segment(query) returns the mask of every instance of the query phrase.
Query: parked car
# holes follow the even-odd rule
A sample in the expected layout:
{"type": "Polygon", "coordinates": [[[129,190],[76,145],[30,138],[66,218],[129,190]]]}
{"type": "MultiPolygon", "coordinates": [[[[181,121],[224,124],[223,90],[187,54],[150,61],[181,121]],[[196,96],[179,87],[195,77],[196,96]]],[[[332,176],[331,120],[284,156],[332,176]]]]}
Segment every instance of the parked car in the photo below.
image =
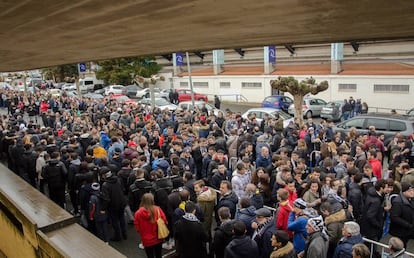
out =
{"type": "Polygon", "coordinates": [[[119,94],[111,94],[105,98],[109,98],[110,100],[114,100],[119,103],[122,104],[132,105],[135,106],[139,104],[135,101],[131,99],[125,95],[119,94]]]}
{"type": "Polygon", "coordinates": [[[408,112],[407,110],[407,115],[412,116],[414,116],[414,108],[410,109],[408,112]]]}
{"type": "MultiPolygon", "coordinates": [[[[325,100],[309,97],[308,98],[304,98],[302,107],[303,109],[303,113],[304,117],[307,117],[320,116],[322,108],[327,104],[325,100]]],[[[294,115],[294,104],[291,104],[288,110],[288,114],[294,115]]]]}
{"type": "Polygon", "coordinates": [[[49,93],[52,97],[60,97],[63,93],[64,92],[60,89],[51,89],[50,88],[49,93]]]}
{"type": "Polygon", "coordinates": [[[344,104],[344,101],[342,100],[339,100],[335,101],[331,101],[329,102],[322,108],[320,116],[324,119],[327,119],[335,121],[340,121],[342,116],[342,108],[344,104]],[[334,105],[337,110],[337,111],[334,115],[334,109],[333,107],[334,105]]]}
{"type": "Polygon", "coordinates": [[[0,82],[0,89],[11,89],[12,87],[9,83],[5,82],[0,82]]]}
{"type": "MultiPolygon", "coordinates": [[[[171,111],[173,111],[177,109],[177,106],[171,103],[165,99],[163,98],[155,98],[155,107],[157,107],[163,110],[163,109],[167,108],[171,111]]],[[[141,105],[145,106],[148,105],[150,106],[151,104],[151,98],[145,98],[140,101],[141,105]]]]}
{"type": "MultiPolygon", "coordinates": [[[[150,88],[146,88],[142,89],[138,91],[137,90],[136,97],[141,99],[144,98],[149,98],[150,96],[150,88]]],[[[160,91],[158,88],[154,88],[155,97],[157,97],[157,93],[161,92],[160,91]]]]}
{"type": "Polygon", "coordinates": [[[83,79],[81,79],[79,80],[79,84],[82,88],[85,87],[86,89],[86,91],[92,92],[92,91],[103,88],[103,84],[104,84],[103,80],[99,80],[93,77],[87,77],[83,79]]]}
{"type": "Polygon", "coordinates": [[[262,103],[262,107],[267,108],[281,109],[282,110],[286,112],[287,112],[291,104],[293,104],[293,100],[289,97],[282,95],[273,95],[265,98],[262,103]]]}
{"type": "Polygon", "coordinates": [[[270,118],[274,118],[278,114],[281,119],[282,117],[283,121],[283,125],[285,129],[291,121],[294,122],[294,118],[287,113],[281,110],[279,110],[272,108],[252,108],[248,110],[243,114],[242,113],[242,118],[247,119],[247,118],[250,114],[255,113],[256,115],[256,121],[260,124],[263,119],[265,114],[268,114],[270,118]]]}
{"type": "Polygon", "coordinates": [[[171,91],[171,89],[163,89],[157,94],[155,94],[156,97],[165,98],[163,99],[169,100],[169,94],[171,91]]]}
{"type": "Polygon", "coordinates": [[[92,93],[104,95],[105,94],[105,90],[107,86],[106,87],[99,89],[96,90],[92,93]]]}
{"type": "Polygon", "coordinates": [[[63,86],[62,84],[60,89],[65,91],[72,90],[76,90],[76,84],[74,83],[64,83],[63,86]]]}
{"type": "Polygon", "coordinates": [[[101,100],[105,97],[103,95],[95,93],[86,93],[88,94],[84,94],[83,97],[92,99],[93,100],[101,100]]]}
{"type": "MultiPolygon", "coordinates": [[[[181,89],[179,89],[177,90],[178,94],[178,98],[179,102],[186,101],[191,101],[191,90],[181,89]]],[[[194,92],[194,100],[205,101],[203,102],[208,102],[208,99],[206,95],[202,94],[201,94],[194,92]]]]}
{"type": "MultiPolygon", "coordinates": [[[[221,110],[215,108],[214,106],[207,102],[201,101],[194,101],[195,106],[199,108],[200,110],[204,104],[208,111],[209,114],[212,109],[214,113],[217,117],[219,111],[221,110]]],[[[194,108],[192,104],[192,101],[183,101],[178,104],[178,107],[182,109],[193,110],[194,110],[194,108]]]]}
{"type": "Polygon", "coordinates": [[[141,87],[137,85],[127,85],[129,86],[125,86],[126,92],[126,96],[130,97],[131,98],[135,98],[138,91],[142,90],[142,87],[141,87]]]}
{"type": "Polygon", "coordinates": [[[105,95],[107,96],[113,94],[117,94],[126,95],[126,91],[125,86],[121,85],[111,85],[105,88],[104,96],[105,95]]]}
{"type": "Polygon", "coordinates": [[[334,128],[334,132],[340,132],[344,135],[351,129],[349,128],[355,127],[358,133],[362,133],[367,132],[370,126],[375,126],[375,131],[378,133],[383,133],[385,136],[385,138],[393,137],[397,132],[401,132],[405,136],[411,135],[414,131],[414,117],[405,115],[395,115],[388,113],[368,113],[351,118],[338,124],[334,128]]]}

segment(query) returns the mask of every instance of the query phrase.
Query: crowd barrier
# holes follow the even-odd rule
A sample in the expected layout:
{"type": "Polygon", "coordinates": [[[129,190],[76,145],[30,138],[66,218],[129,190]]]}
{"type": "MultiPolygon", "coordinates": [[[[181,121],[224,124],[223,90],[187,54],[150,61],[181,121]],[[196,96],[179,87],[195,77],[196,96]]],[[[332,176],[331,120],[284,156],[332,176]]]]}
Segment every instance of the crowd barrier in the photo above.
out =
{"type": "Polygon", "coordinates": [[[0,163],[0,240],[0,247],[1,253],[7,257],[25,258],[36,257],[40,257],[44,258],[51,257],[126,257],[93,235],[76,223],[76,219],[65,210],[50,200],[44,195],[6,167],[0,163]]]}

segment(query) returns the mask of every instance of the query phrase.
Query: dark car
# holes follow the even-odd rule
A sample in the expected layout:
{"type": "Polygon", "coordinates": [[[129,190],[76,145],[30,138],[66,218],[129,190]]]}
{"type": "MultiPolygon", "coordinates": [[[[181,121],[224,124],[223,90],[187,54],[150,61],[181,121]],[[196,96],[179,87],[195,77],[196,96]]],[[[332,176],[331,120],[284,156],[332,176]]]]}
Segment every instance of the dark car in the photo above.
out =
{"type": "Polygon", "coordinates": [[[334,129],[335,132],[341,132],[344,136],[353,126],[357,131],[358,133],[362,133],[367,132],[370,126],[375,126],[376,133],[383,133],[385,136],[385,138],[393,137],[397,132],[401,132],[405,136],[411,135],[414,131],[414,117],[406,115],[398,115],[386,113],[370,113],[368,114],[360,115],[352,118],[348,120],[342,122],[336,125],[334,129]]]}
{"type": "Polygon", "coordinates": [[[125,86],[126,91],[126,95],[131,98],[136,98],[136,95],[138,91],[142,90],[142,88],[136,85],[127,85],[129,86],[125,86]]]}
{"type": "Polygon", "coordinates": [[[269,96],[264,99],[261,106],[265,108],[269,108],[280,109],[286,112],[288,112],[289,107],[292,103],[293,105],[293,100],[289,97],[282,95],[271,95],[273,96],[269,96]]]}

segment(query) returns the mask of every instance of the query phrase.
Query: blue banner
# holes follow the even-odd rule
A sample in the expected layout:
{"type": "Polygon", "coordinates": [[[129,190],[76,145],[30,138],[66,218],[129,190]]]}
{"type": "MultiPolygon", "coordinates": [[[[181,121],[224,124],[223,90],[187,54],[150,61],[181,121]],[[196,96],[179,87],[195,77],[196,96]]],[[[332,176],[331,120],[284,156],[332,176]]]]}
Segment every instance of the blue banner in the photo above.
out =
{"type": "Polygon", "coordinates": [[[182,52],[176,52],[175,55],[175,61],[177,66],[183,66],[184,64],[184,53],[182,52]]]}
{"type": "Polygon", "coordinates": [[[269,63],[271,63],[275,64],[276,62],[276,49],[274,45],[272,46],[268,46],[268,53],[269,63]]]}

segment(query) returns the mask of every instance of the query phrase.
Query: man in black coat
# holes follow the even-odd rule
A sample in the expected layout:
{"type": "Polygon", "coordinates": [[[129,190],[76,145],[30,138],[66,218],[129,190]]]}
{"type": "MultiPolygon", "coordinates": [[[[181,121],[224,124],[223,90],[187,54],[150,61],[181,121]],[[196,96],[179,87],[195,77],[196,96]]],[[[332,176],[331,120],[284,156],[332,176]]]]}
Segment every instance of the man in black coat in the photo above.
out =
{"type": "Polygon", "coordinates": [[[240,258],[255,257],[259,257],[259,251],[256,242],[246,235],[246,227],[244,223],[240,221],[235,221],[233,225],[233,229],[234,237],[232,241],[228,244],[225,250],[225,257],[230,258],[240,258]]]}
{"type": "Polygon", "coordinates": [[[215,214],[216,221],[219,225],[219,220],[218,211],[221,207],[225,207],[229,208],[231,216],[231,219],[235,217],[236,210],[236,206],[238,203],[238,198],[236,194],[232,191],[232,187],[230,182],[226,180],[221,182],[220,187],[220,195],[221,195],[216,206],[216,216],[215,214]]]}
{"type": "Polygon", "coordinates": [[[390,213],[390,229],[389,233],[394,236],[399,237],[403,242],[406,247],[408,240],[414,238],[414,205],[413,201],[414,195],[414,190],[413,186],[409,183],[403,182],[401,185],[401,192],[398,196],[393,199],[392,206],[390,213]]]}
{"type": "Polygon", "coordinates": [[[107,211],[114,231],[114,236],[109,240],[114,241],[121,241],[121,231],[123,239],[127,239],[126,224],[124,215],[124,211],[126,204],[126,200],[123,193],[122,186],[119,180],[112,172],[108,167],[105,166],[101,168],[100,173],[103,178],[104,182],[102,185],[102,193],[103,205],[102,210],[107,211]]]}
{"type": "Polygon", "coordinates": [[[196,257],[201,258],[207,258],[206,242],[208,241],[208,235],[204,230],[202,224],[195,215],[196,207],[194,203],[189,200],[185,205],[185,213],[180,220],[176,222],[174,230],[174,236],[176,243],[176,249],[179,254],[179,258],[192,258],[196,257]]]}
{"type": "Polygon", "coordinates": [[[386,185],[386,181],[384,179],[380,179],[375,183],[375,187],[369,188],[365,202],[361,223],[361,232],[363,236],[375,241],[378,241],[381,237],[383,231],[384,219],[384,209],[383,204],[386,185]]]}
{"type": "Polygon", "coordinates": [[[233,235],[233,225],[234,221],[229,217],[231,216],[229,208],[225,207],[221,207],[218,211],[218,213],[221,224],[219,227],[215,229],[214,238],[213,236],[212,250],[210,251],[214,252],[216,258],[224,258],[224,252],[226,247],[232,239],[233,235]]]}
{"type": "Polygon", "coordinates": [[[41,175],[48,185],[50,199],[59,205],[64,209],[65,203],[65,189],[68,171],[62,161],[60,161],[60,157],[58,152],[54,152],[50,154],[50,159],[44,167],[41,175]]]}
{"type": "Polygon", "coordinates": [[[38,157],[38,154],[32,149],[32,145],[30,144],[26,144],[24,145],[25,151],[21,158],[21,165],[23,169],[21,171],[21,176],[30,183],[33,187],[36,187],[36,181],[37,177],[36,168],[36,161],[38,157]]]}

